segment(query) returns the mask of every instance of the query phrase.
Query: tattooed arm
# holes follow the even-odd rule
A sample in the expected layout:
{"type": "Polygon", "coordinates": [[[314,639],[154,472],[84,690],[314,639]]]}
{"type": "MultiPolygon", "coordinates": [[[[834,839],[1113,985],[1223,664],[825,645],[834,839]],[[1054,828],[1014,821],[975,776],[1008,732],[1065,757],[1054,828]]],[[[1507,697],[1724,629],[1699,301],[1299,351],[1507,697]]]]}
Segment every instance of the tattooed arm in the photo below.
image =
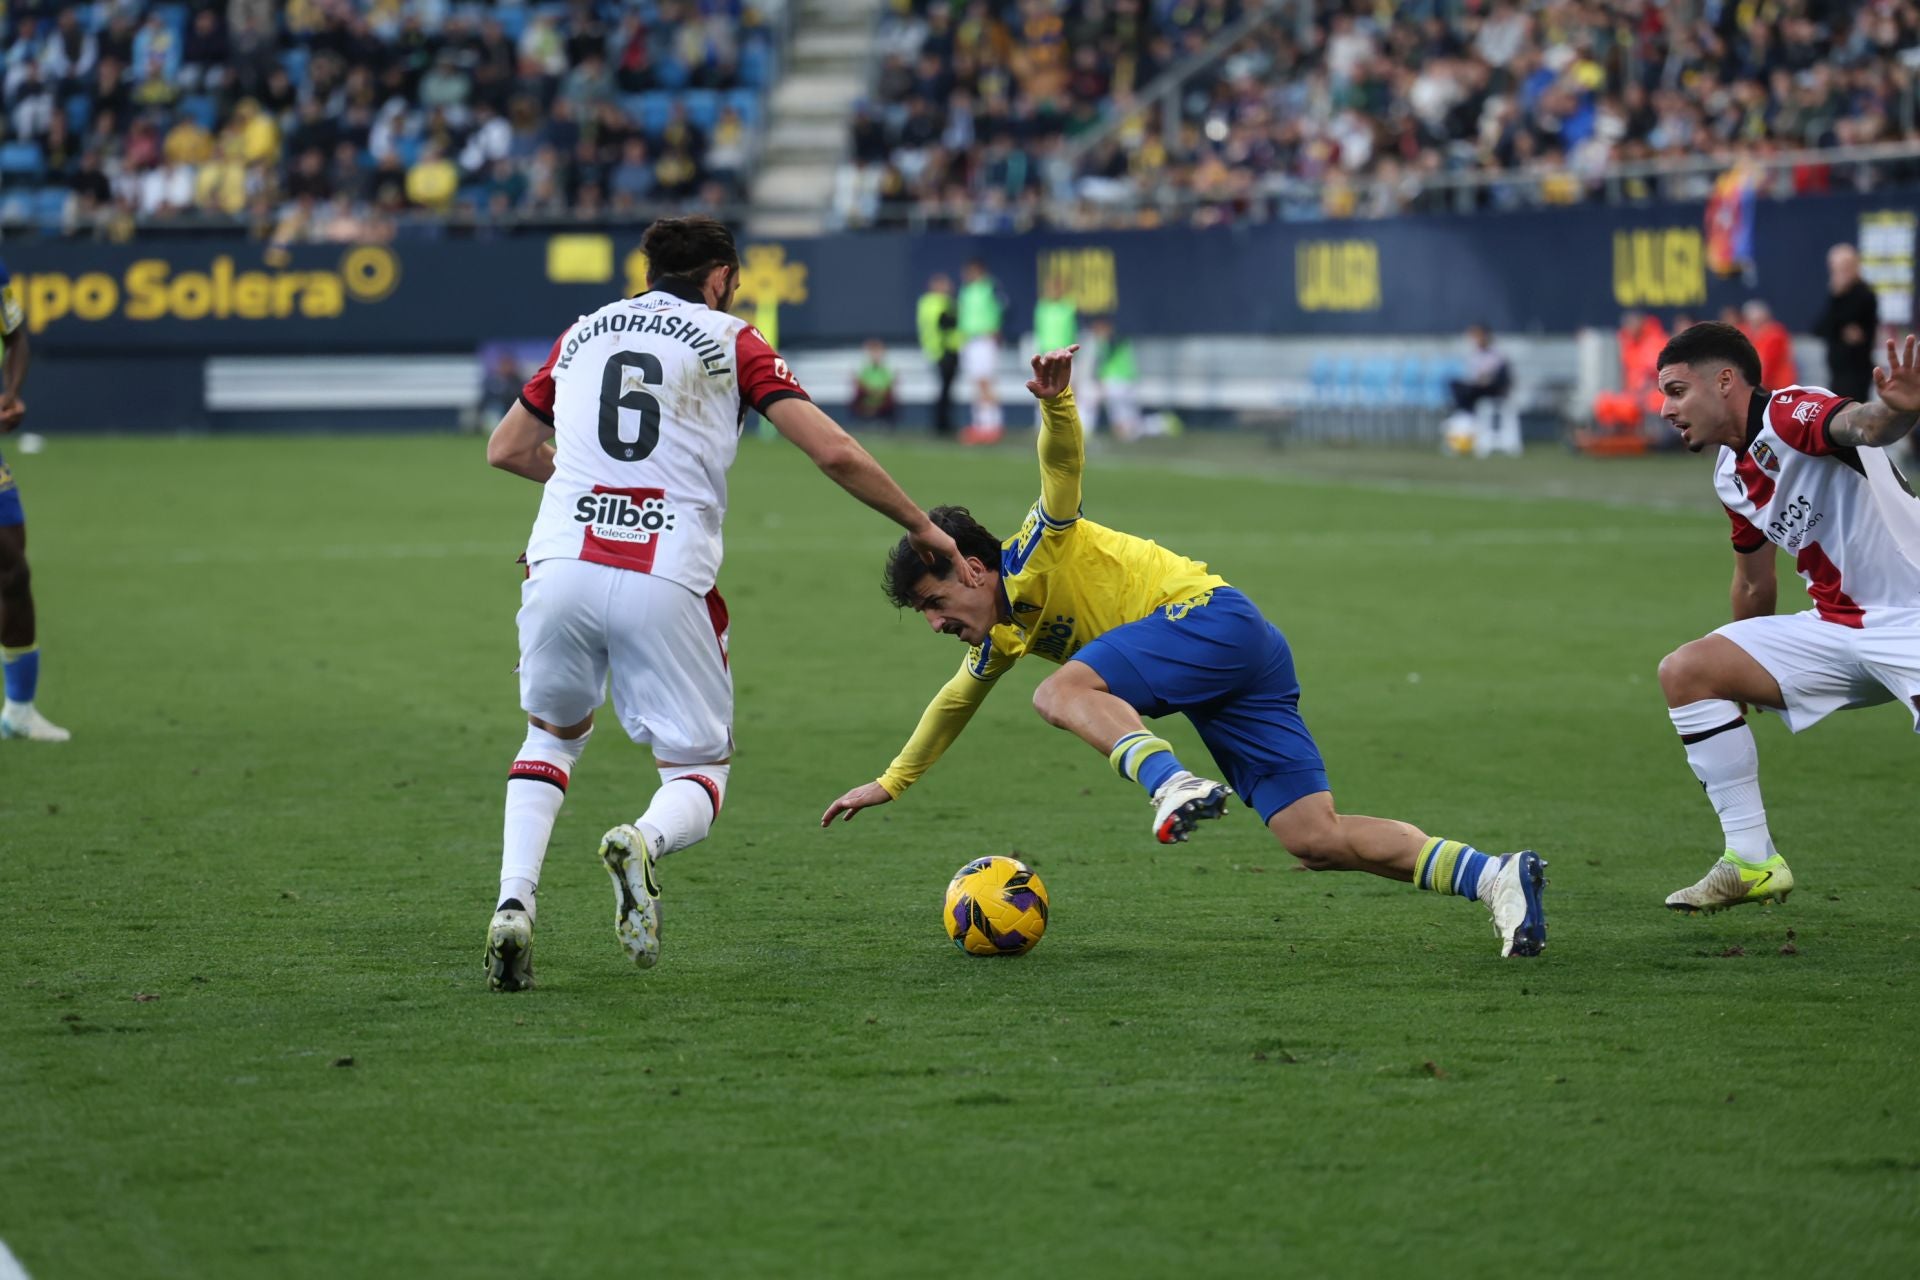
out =
{"type": "Polygon", "coordinates": [[[1834,446],[1885,447],[1905,437],[1920,421],[1920,354],[1916,350],[1916,338],[1910,334],[1902,345],[1890,339],[1886,345],[1889,367],[1874,369],[1874,383],[1880,394],[1878,402],[1852,404],[1834,416],[1826,428],[1828,436],[1834,446]]]}

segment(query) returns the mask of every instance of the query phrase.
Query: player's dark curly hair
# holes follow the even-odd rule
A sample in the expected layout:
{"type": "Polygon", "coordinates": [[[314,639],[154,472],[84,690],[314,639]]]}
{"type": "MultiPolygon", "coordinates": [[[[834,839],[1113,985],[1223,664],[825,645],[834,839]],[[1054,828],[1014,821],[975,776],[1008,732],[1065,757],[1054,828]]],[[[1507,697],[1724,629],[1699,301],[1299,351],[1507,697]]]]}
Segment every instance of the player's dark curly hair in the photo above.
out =
{"type": "Polygon", "coordinates": [[[733,235],[723,223],[705,214],[657,219],[644,234],[641,247],[647,258],[650,284],[658,285],[666,277],[685,280],[697,287],[712,268],[722,266],[738,268],[739,258],[733,235]]]}
{"type": "Polygon", "coordinates": [[[1691,326],[1673,337],[1657,356],[1656,370],[1674,364],[1732,366],[1754,387],[1761,386],[1761,362],[1752,343],[1737,327],[1719,322],[1705,322],[1691,326]]]}
{"type": "MultiPolygon", "coordinates": [[[[888,554],[883,581],[883,592],[897,608],[915,608],[914,590],[928,574],[945,581],[953,574],[952,560],[943,557],[929,567],[906,538],[902,537],[888,554]]],[[[967,508],[959,506],[942,506],[929,509],[928,516],[932,523],[952,537],[962,555],[978,559],[990,568],[998,568],[1002,541],[978,523],[967,508]]]]}

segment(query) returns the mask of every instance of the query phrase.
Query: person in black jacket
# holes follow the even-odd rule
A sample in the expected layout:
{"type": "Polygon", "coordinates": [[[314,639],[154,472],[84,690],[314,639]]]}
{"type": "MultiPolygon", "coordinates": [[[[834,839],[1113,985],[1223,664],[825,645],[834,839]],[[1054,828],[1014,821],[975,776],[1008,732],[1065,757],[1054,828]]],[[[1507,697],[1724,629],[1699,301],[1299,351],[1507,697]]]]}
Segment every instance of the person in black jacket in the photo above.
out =
{"type": "Polygon", "coordinates": [[[1873,389],[1874,345],[1879,325],[1878,302],[1874,290],[1861,278],[1858,252],[1851,244],[1835,245],[1828,253],[1830,297],[1813,326],[1813,333],[1826,341],[1828,358],[1828,387],[1839,395],[1863,402],[1870,400],[1873,389]]]}

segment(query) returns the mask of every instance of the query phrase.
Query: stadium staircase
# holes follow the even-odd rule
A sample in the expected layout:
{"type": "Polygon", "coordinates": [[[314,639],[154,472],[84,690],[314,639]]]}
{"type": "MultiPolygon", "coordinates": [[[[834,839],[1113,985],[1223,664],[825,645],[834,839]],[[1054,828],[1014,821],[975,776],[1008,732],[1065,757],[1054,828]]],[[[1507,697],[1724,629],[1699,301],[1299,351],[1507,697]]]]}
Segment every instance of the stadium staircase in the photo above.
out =
{"type": "Polygon", "coordinates": [[[753,235],[767,237],[820,233],[832,198],[836,170],[846,150],[849,118],[854,104],[865,92],[881,0],[799,0],[785,72],[772,95],[761,163],[751,195],[753,235]]]}

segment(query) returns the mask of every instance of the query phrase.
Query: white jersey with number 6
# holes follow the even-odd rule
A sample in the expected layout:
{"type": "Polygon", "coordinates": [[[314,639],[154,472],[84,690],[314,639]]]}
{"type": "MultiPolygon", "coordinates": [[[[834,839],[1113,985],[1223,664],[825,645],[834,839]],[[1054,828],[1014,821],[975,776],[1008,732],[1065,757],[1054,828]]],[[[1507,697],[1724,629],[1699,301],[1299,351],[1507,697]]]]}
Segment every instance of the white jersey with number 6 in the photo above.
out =
{"type": "Polygon", "coordinates": [[[806,394],[761,334],[739,317],[711,309],[689,291],[658,289],[610,304],[572,324],[521,392],[520,404],[555,430],[555,462],[527,548],[527,560],[574,559],[662,577],[703,595],[713,588],[722,558],[722,527],[727,501],[727,478],[748,408],[764,412],[773,402],[806,394]]]}

